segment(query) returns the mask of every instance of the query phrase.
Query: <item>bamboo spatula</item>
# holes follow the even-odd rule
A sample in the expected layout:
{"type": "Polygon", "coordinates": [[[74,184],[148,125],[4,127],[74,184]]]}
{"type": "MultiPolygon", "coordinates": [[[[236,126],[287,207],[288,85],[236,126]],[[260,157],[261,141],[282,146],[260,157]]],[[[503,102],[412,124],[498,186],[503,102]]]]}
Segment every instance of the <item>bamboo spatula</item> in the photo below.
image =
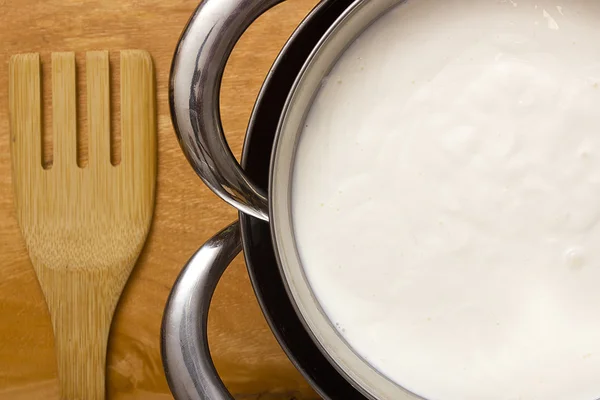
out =
{"type": "Polygon", "coordinates": [[[54,332],[61,398],[65,400],[100,400],[105,398],[105,369],[107,344],[112,317],[121,293],[144,244],[151,222],[154,206],[156,170],[156,140],[153,69],[151,57],[144,51],[123,51],[120,57],[121,80],[120,84],[122,153],[120,165],[112,166],[110,155],[110,132],[109,57],[107,52],[90,52],[86,54],[87,106],[89,149],[89,164],[82,169],[77,165],[76,122],[76,79],[74,53],[52,53],[52,128],[54,145],[53,164],[49,170],[42,167],[42,131],[40,59],[38,54],[15,55],[9,62],[9,95],[13,178],[19,224],[49,309],[54,332]]]}

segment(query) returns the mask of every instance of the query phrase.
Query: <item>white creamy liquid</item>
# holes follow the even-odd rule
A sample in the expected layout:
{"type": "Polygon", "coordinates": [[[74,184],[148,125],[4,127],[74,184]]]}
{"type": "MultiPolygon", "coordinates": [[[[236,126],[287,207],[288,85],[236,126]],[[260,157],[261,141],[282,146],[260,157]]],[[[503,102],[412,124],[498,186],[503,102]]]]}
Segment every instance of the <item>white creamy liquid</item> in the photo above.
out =
{"type": "Polygon", "coordinates": [[[293,222],[299,253],[312,288],[326,313],[349,344],[385,376],[428,400],[592,400],[600,398],[600,0],[564,0],[408,0],[371,26],[346,52],[325,81],[307,117],[295,161],[292,188],[293,222]]]}

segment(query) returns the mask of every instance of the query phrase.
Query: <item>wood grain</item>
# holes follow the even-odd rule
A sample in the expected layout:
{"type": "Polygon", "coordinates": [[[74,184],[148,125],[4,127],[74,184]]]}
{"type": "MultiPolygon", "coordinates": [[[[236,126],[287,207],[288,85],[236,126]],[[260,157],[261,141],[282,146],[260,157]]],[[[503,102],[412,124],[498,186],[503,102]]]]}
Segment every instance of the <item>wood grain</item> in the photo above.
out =
{"type": "MultiPolygon", "coordinates": [[[[155,218],[145,247],[117,308],[109,342],[107,366],[108,399],[172,399],[165,380],[160,359],[159,334],[162,312],[169,290],[181,267],[201,243],[236,218],[236,212],[213,195],[194,174],[181,153],[171,125],[168,107],[168,75],[172,54],[182,29],[197,4],[192,0],[101,0],[70,1],[66,0],[0,0],[0,140],[0,258],[3,262],[0,268],[0,399],[59,399],[59,391],[50,317],[18,227],[11,181],[8,120],[8,60],[11,55],[26,52],[41,52],[44,95],[42,102],[49,105],[49,56],[51,51],[75,51],[78,66],[90,50],[109,49],[112,69],[117,51],[129,48],[147,49],[154,59],[157,85],[158,177],[155,218]]],[[[239,400],[301,400],[318,398],[285,356],[273,337],[254,298],[242,257],[238,257],[219,284],[209,319],[210,343],[217,367],[226,384],[239,400]]],[[[222,88],[221,108],[228,140],[235,154],[239,156],[248,119],[259,88],[273,60],[295,27],[318,0],[288,0],[258,19],[238,44],[228,64],[222,88]]]]}
{"type": "Polygon", "coordinates": [[[75,56],[72,52],[52,53],[52,119],[54,148],[52,167],[44,170],[40,153],[42,134],[38,120],[40,113],[39,56],[30,54],[12,56],[9,65],[9,94],[11,153],[17,217],[30,257],[48,306],[53,327],[61,400],[103,400],[105,396],[105,366],[108,337],[114,311],[123,289],[144,245],[153,216],[156,180],[156,142],[154,76],[151,58],[145,51],[121,51],[121,93],[122,159],[119,165],[112,165],[110,158],[110,142],[108,52],[87,53],[88,113],[90,140],[89,162],[84,169],[77,164],[77,97],[75,56]]]}

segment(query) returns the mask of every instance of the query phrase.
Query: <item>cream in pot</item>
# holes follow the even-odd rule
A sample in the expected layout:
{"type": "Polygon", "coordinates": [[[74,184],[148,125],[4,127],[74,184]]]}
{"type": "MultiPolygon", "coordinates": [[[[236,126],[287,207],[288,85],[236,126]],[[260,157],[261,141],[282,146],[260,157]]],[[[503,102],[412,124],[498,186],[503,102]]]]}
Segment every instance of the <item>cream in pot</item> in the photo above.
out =
{"type": "Polygon", "coordinates": [[[378,20],[348,48],[322,85],[305,122],[295,158],[292,186],[292,217],[299,255],[315,296],[339,332],[355,351],[391,380],[428,400],[592,400],[600,398],[600,71],[600,2],[592,0],[553,1],[439,0],[407,0],[378,20]]]}

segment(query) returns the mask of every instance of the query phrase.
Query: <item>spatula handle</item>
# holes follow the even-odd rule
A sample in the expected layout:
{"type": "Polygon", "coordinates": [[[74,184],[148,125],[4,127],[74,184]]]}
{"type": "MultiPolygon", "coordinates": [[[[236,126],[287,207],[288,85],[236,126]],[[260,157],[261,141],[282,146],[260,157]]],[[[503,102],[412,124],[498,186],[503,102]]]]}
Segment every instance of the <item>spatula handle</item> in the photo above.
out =
{"type": "Polygon", "coordinates": [[[107,345],[112,317],[122,288],[116,279],[110,283],[111,276],[103,276],[102,271],[68,270],[45,270],[46,278],[41,280],[51,316],[54,332],[61,400],[105,400],[105,377],[107,345]]]}

